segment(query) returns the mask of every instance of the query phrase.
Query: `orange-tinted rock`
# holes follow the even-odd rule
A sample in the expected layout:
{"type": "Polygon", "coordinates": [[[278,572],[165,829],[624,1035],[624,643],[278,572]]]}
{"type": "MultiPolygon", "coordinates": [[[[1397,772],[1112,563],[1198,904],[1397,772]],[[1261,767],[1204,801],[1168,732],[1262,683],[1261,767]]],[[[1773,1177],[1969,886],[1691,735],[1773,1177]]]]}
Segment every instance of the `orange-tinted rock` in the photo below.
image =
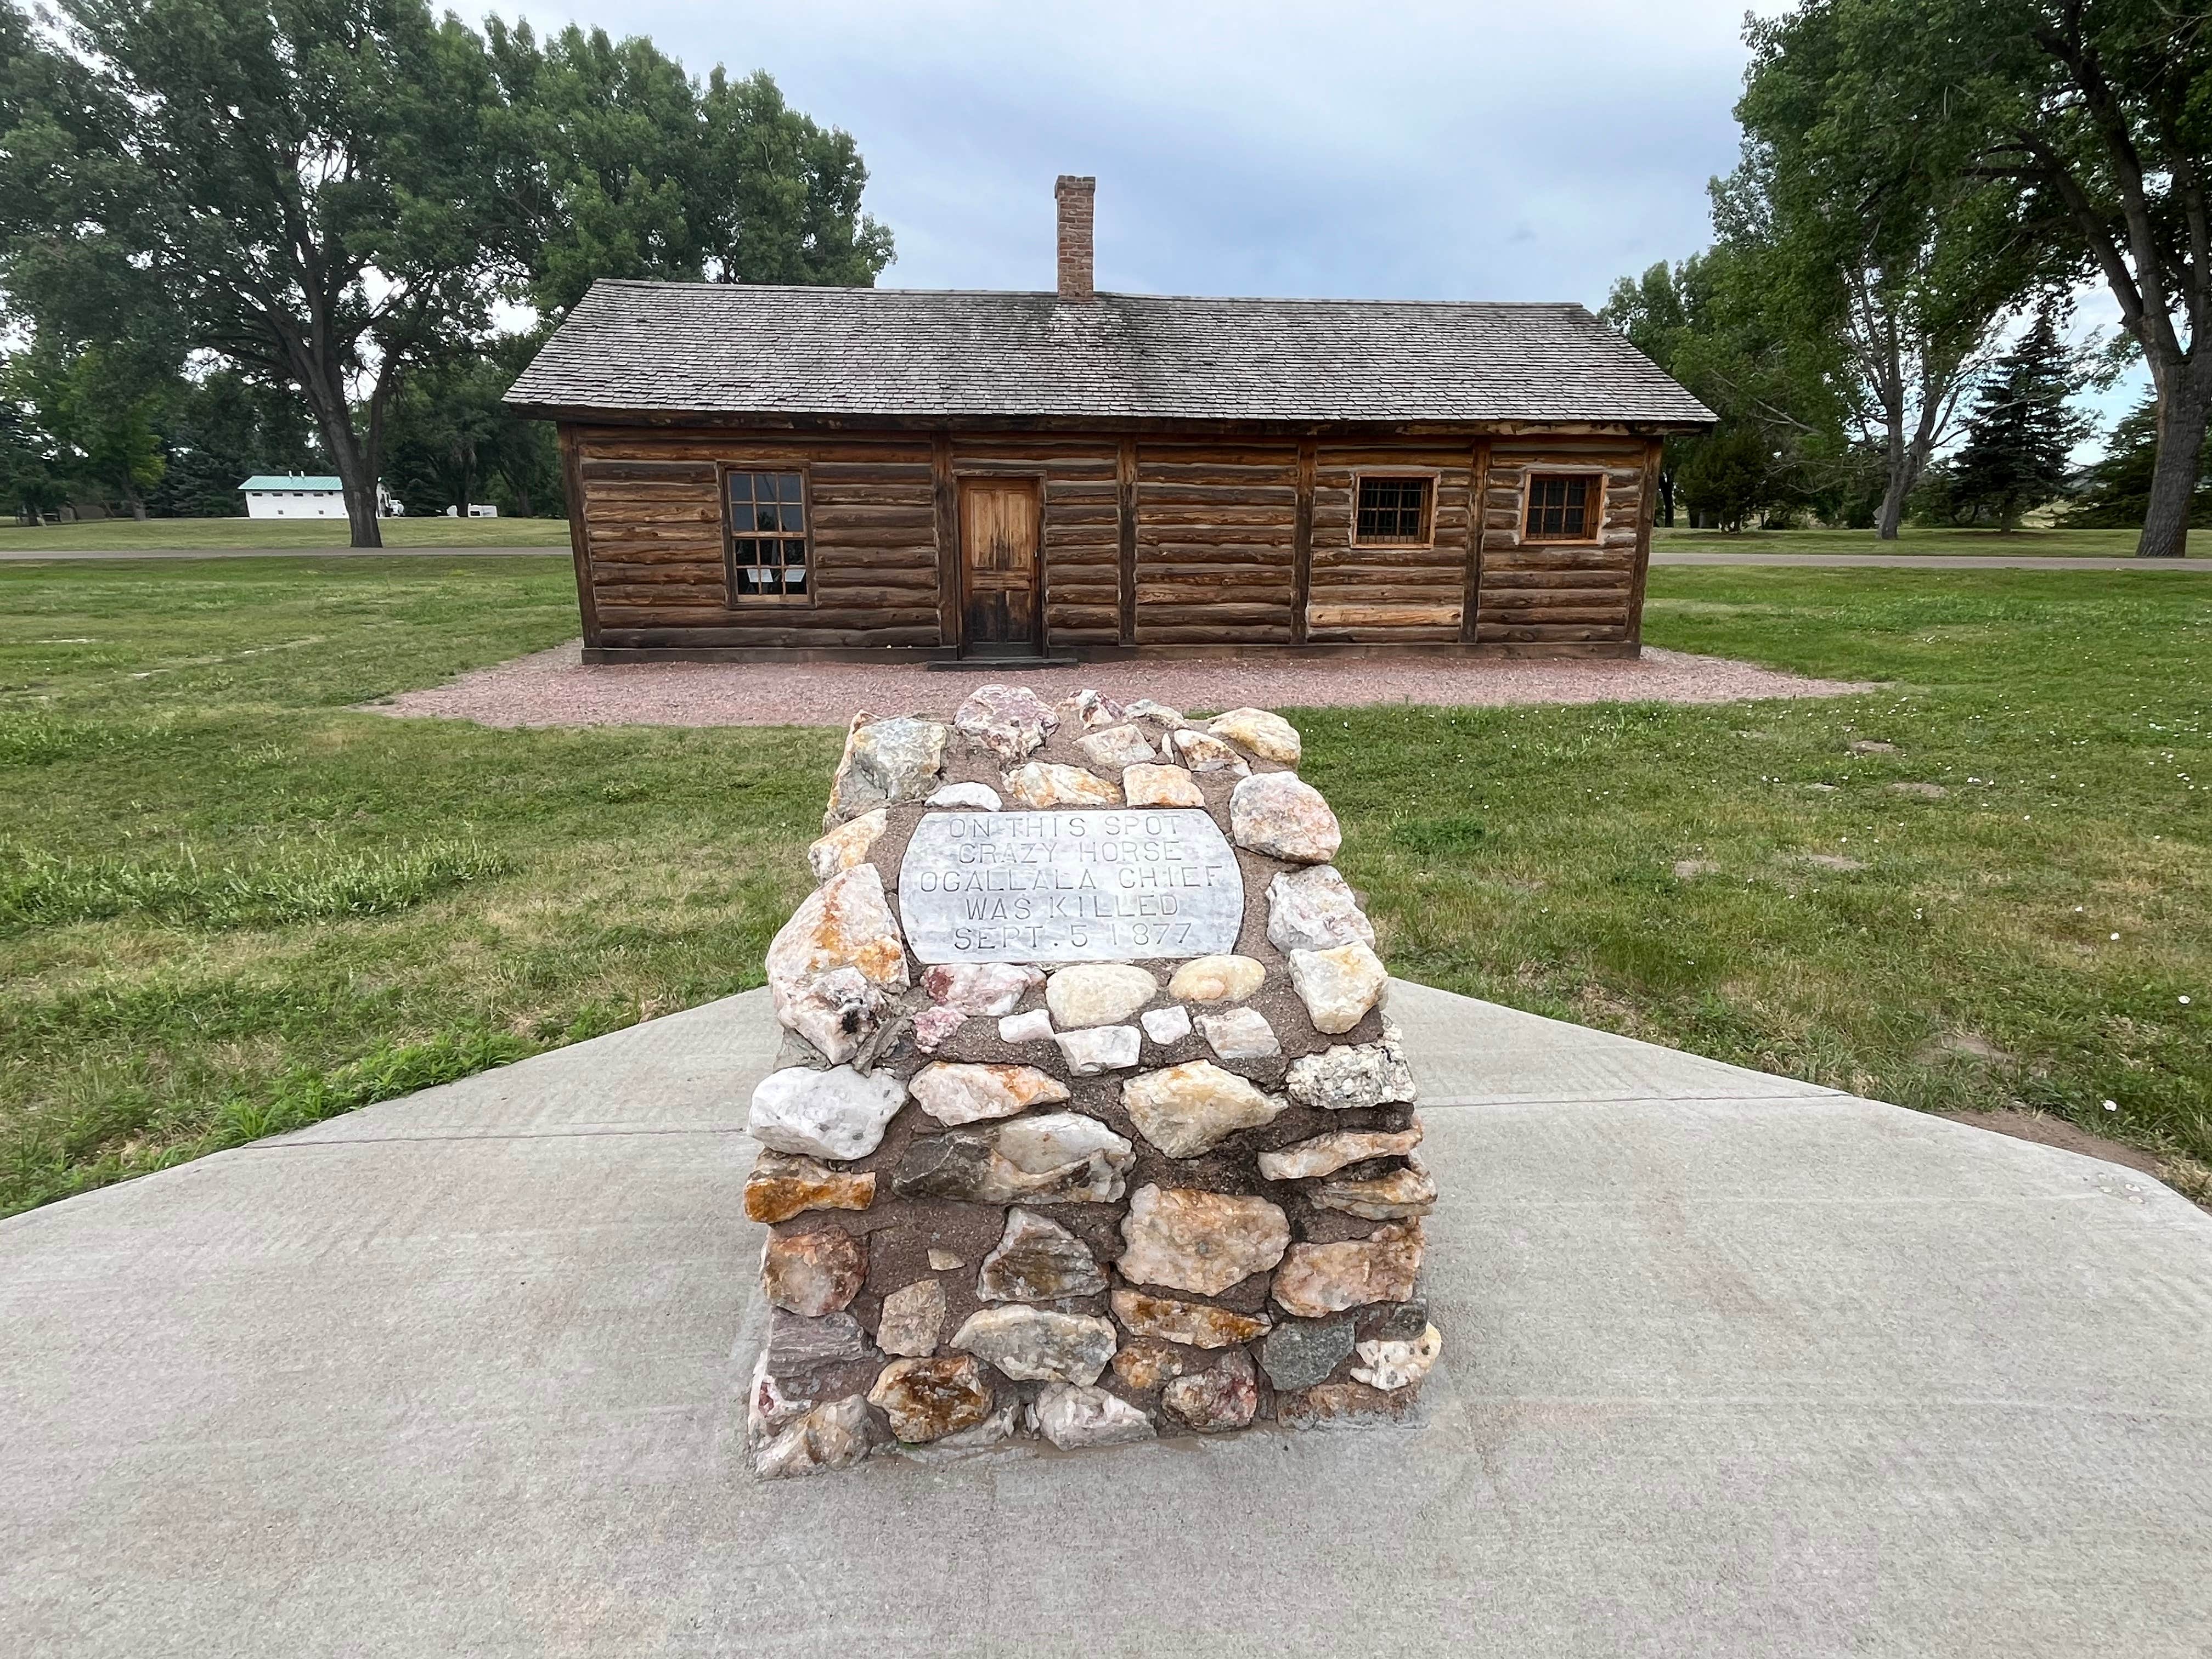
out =
{"type": "Polygon", "coordinates": [[[877,1177],[873,1172],[859,1174],[833,1170],[812,1158],[763,1151],[744,1185],[744,1206],[749,1219],[767,1224],[780,1222],[806,1211],[821,1209],[866,1210],[874,1200],[877,1177]]]}
{"type": "Polygon", "coordinates": [[[852,1301],[865,1280],[866,1256],[860,1241],[839,1231],[825,1231],[770,1237],[763,1255],[762,1278],[763,1291],[774,1306],[804,1316],[815,1317],[841,1310],[852,1301]]]}
{"type": "Polygon", "coordinates": [[[870,1402],[885,1412],[896,1438],[909,1443],[926,1443],[980,1424],[992,1413],[993,1395],[978,1360],[969,1354],[896,1360],[883,1370],[867,1397],[870,1402]]]}
{"type": "Polygon", "coordinates": [[[1322,1428],[1406,1421],[1413,1414],[1418,1390],[1407,1389],[1393,1394],[1354,1382],[1326,1382],[1301,1390],[1278,1393],[1275,1397],[1275,1417],[1279,1425],[1295,1428],[1322,1428]]]}
{"type": "Polygon", "coordinates": [[[1276,1273],[1273,1290],[1274,1302],[1295,1317],[1317,1318],[1368,1304],[1405,1301],[1412,1296],[1418,1279],[1423,1249],[1422,1224],[1418,1220],[1379,1228],[1365,1239],[1325,1244],[1297,1243],[1290,1247],[1276,1273]]]}
{"type": "Polygon", "coordinates": [[[1111,1363],[1113,1370],[1126,1387],[1146,1392],[1183,1373],[1185,1366],[1182,1358],[1170,1348],[1158,1342],[1139,1340],[1126,1345],[1117,1351],[1111,1363]]]}
{"type": "Polygon", "coordinates": [[[1264,1315],[1246,1315],[1210,1304],[1155,1296],[1125,1287],[1114,1291],[1110,1301],[1115,1316],[1135,1336],[1211,1350],[1235,1346],[1266,1334],[1273,1322],[1264,1315]]]}
{"type": "Polygon", "coordinates": [[[1251,1423],[1259,1404],[1256,1376],[1250,1357],[1239,1348],[1226,1353],[1219,1364],[1209,1370],[1170,1380],[1163,1392],[1163,1406],[1171,1416],[1200,1432],[1217,1432],[1242,1428],[1251,1423]]]}

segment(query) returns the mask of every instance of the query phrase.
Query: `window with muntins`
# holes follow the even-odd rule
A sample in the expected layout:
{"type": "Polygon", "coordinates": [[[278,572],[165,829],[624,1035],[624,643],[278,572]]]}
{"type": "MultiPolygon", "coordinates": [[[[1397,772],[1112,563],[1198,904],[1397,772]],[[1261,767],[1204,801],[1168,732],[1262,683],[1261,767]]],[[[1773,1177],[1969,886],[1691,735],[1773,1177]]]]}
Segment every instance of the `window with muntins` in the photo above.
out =
{"type": "Polygon", "coordinates": [[[729,592],[732,604],[758,600],[807,602],[810,593],[805,478],[797,472],[732,472],[726,475],[729,592]]]}
{"type": "Polygon", "coordinates": [[[1424,545],[1430,540],[1430,512],[1434,479],[1425,477],[1361,476],[1358,482],[1353,541],[1361,545],[1424,545]]]}
{"type": "Polygon", "coordinates": [[[1534,475],[1529,479],[1525,539],[1534,541],[1585,541],[1595,538],[1597,478],[1586,475],[1534,475]]]}

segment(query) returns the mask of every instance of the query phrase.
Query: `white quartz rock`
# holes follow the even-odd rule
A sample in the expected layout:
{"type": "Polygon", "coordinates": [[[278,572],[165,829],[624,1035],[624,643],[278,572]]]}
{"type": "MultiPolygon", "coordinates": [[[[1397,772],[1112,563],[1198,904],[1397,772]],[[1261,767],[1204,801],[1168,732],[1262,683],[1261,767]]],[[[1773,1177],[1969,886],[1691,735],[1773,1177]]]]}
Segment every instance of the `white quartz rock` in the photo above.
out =
{"type": "Polygon", "coordinates": [[[998,963],[936,964],[924,969],[921,984],[931,1000],[956,1008],[966,1015],[996,1018],[1014,1012],[1028,990],[1044,982],[1043,972],[1028,965],[998,963]]]}
{"type": "Polygon", "coordinates": [[[943,723],[912,715],[881,718],[862,710],[853,716],[843,755],[835,777],[824,829],[878,807],[921,798],[940,770],[950,729],[943,723]]]}
{"type": "Polygon", "coordinates": [[[884,1297],[876,1334],[876,1345],[886,1354],[904,1357],[927,1357],[934,1353],[948,1307],[943,1284],[933,1279],[919,1279],[884,1297]]]}
{"type": "Polygon", "coordinates": [[[1133,1283],[1157,1285],[1206,1296],[1216,1296],[1253,1274],[1275,1267],[1290,1245],[1289,1221],[1281,1208],[1263,1199],[1146,1185],[1133,1192],[1121,1226],[1126,1248],[1116,1266],[1122,1279],[1133,1283]]]}
{"type": "Polygon", "coordinates": [[[1354,893],[1334,866],[1322,865],[1274,876],[1267,890],[1269,914],[1267,933],[1270,943],[1286,953],[1295,950],[1322,950],[1356,942],[1373,945],[1375,931],[1358,907],[1354,893]]]}
{"type": "Polygon", "coordinates": [[[1273,1056],[1282,1052],[1276,1035],[1263,1016],[1250,1007],[1238,1007],[1222,1013],[1199,1015],[1195,1024],[1219,1059],[1231,1061],[1255,1060],[1273,1056]]]}
{"type": "Polygon", "coordinates": [[[1077,740],[1077,747],[1091,765],[1105,769],[1120,770],[1133,765],[1154,763],[1158,757],[1142,731],[1134,725],[1121,725],[1090,733],[1077,740]]]}
{"type": "Polygon", "coordinates": [[[1128,720],[1147,722],[1164,731],[1179,729],[1186,724],[1185,718],[1180,711],[1152,699],[1144,698],[1127,704],[1122,715],[1128,720]]]}
{"type": "Polygon", "coordinates": [[[1285,1085],[1293,1102],[1334,1110],[1362,1109],[1389,1103],[1409,1103],[1417,1097],[1414,1079],[1404,1054],[1398,1028],[1386,1018],[1381,1042],[1356,1045],[1334,1045],[1321,1053],[1303,1056],[1290,1063],[1285,1085]]]}
{"type": "Polygon", "coordinates": [[[1244,778],[1232,790],[1230,804],[1231,836],[1238,846],[1287,861],[1309,865],[1328,864],[1342,844],[1340,823],[1321,793],[1291,772],[1277,772],[1244,778]]]}
{"type": "Polygon", "coordinates": [[[1064,764],[1031,761],[1006,775],[1004,781],[1007,797],[1021,806],[1035,811],[1060,807],[1086,808],[1119,805],[1122,799],[1118,787],[1085,769],[1064,764]]]}
{"type": "Polygon", "coordinates": [[[1132,1067],[1139,1063],[1141,1044],[1140,1034],[1133,1025],[1093,1026],[1057,1033],[1055,1038],[1071,1074],[1080,1077],[1132,1067]]]}
{"type": "Polygon", "coordinates": [[[1206,1060],[1194,1060],[1133,1077],[1123,1086],[1123,1105],[1140,1133],[1170,1158],[1186,1158],[1200,1156],[1236,1132],[1269,1122],[1289,1105],[1285,1098],[1268,1096],[1249,1081],[1206,1060]]]}
{"type": "Polygon", "coordinates": [[[1018,1304],[983,1308],[969,1316],[951,1340],[951,1346],[976,1355],[1014,1381],[1049,1381],[1085,1385],[1094,1382],[1119,1346],[1116,1330],[1111,1321],[1094,1316],[1065,1314],[1018,1304]]]}
{"type": "Polygon", "coordinates": [[[1115,1170],[1125,1170],[1133,1160],[1133,1145],[1101,1121],[1078,1112],[1026,1115],[1002,1124],[996,1131],[996,1147],[1000,1156],[1027,1174],[1050,1172],[1097,1155],[1115,1170]]]}
{"type": "Polygon", "coordinates": [[[1269,711],[1249,708],[1229,711],[1207,722],[1206,729],[1211,734],[1229,740],[1265,759],[1296,767],[1302,757],[1302,744],[1298,732],[1280,716],[1269,711]]]}
{"type": "Polygon", "coordinates": [[[1062,969],[1052,975],[1046,987],[1047,1006],[1056,1030],[1065,1031],[1082,1027],[1116,1024],[1130,1018],[1152,999],[1158,990],[1158,980],[1145,969],[1125,963],[1085,963],[1062,969]]]}
{"type": "Polygon", "coordinates": [[[1028,688],[1003,684],[986,684],[964,701],[953,717],[954,728],[1009,763],[1018,762],[1042,744],[1059,724],[1058,715],[1028,688]]]}
{"type": "Polygon", "coordinates": [[[1139,763],[1127,768],[1122,774],[1122,787],[1127,804],[1133,806],[1204,807],[1206,799],[1188,770],[1178,765],[1139,763]]]}
{"type": "Polygon", "coordinates": [[[1382,999],[1388,983],[1387,971],[1372,950],[1364,944],[1355,943],[1322,951],[1296,951],[1290,953],[1291,983],[1302,1000],[1316,1030],[1329,1036],[1352,1030],[1382,999]]]}
{"type": "Polygon", "coordinates": [[[763,1479],[791,1478],[851,1466],[863,1460],[869,1450],[867,1401],[855,1395],[812,1407],[754,1452],[755,1472],[763,1479]]]}
{"type": "Polygon", "coordinates": [[[772,1073],[755,1088],[747,1127],[757,1140],[773,1150],[843,1162],[865,1157],[877,1149],[890,1121],[905,1097],[905,1086],[899,1079],[879,1073],[865,1077],[847,1066],[823,1070],[794,1066],[772,1073]]]}
{"type": "Polygon", "coordinates": [[[1189,1036],[1193,1028],[1188,1011],[1179,1004],[1172,1004],[1167,1006],[1144,1012],[1139,1018],[1146,1033],[1155,1043],[1164,1047],[1170,1045],[1189,1036]]]}
{"type": "Polygon", "coordinates": [[[1178,967],[1170,980],[1169,994],[1182,1001],[1207,1003],[1243,1001],[1258,990],[1265,979],[1265,966],[1256,959],[1238,955],[1212,955],[1190,959],[1178,967]]]}
{"type": "Polygon", "coordinates": [[[1085,689],[1061,700],[1054,708],[1063,723],[1072,724],[1090,731],[1121,723],[1129,717],[1121,702],[1091,689],[1085,689]]]}
{"type": "Polygon", "coordinates": [[[1156,1431],[1143,1410],[1102,1389],[1063,1383],[1047,1383],[1030,1409],[1032,1425],[1037,1433],[1060,1450],[1121,1444],[1152,1439],[1156,1431]]]}
{"type": "Polygon", "coordinates": [[[966,782],[949,785],[939,789],[927,799],[926,805],[933,808],[968,808],[995,812],[1001,809],[1002,802],[1000,794],[987,785],[978,782],[966,782]]]}
{"type": "Polygon", "coordinates": [[[1000,1040],[1009,1045],[1049,1040],[1055,1036],[1048,1010],[1040,1008],[1000,1018],[998,1028],[1000,1040]]]}
{"type": "Polygon", "coordinates": [[[1185,766],[1195,773],[1225,772],[1241,777],[1249,775],[1249,763],[1231,745],[1195,728],[1185,727],[1172,732],[1171,743],[1185,766]]]}
{"type": "Polygon", "coordinates": [[[924,1113],[946,1127],[1014,1115],[1033,1104],[1064,1102],[1070,1097],[1066,1085],[1035,1067],[1018,1065],[935,1062],[917,1072],[908,1086],[924,1113]]]}
{"type": "Polygon", "coordinates": [[[1424,1131],[1418,1118],[1404,1131],[1346,1131],[1331,1133],[1257,1156],[1259,1173],[1268,1181],[1310,1179],[1331,1175],[1350,1164],[1373,1158],[1408,1154],[1420,1143],[1424,1131]]]}
{"type": "Polygon", "coordinates": [[[1362,1364],[1352,1367],[1351,1375],[1354,1380],[1386,1391],[1393,1391],[1419,1383],[1425,1377],[1440,1354],[1443,1339],[1436,1325],[1427,1325],[1421,1336],[1410,1341],[1370,1340],[1358,1343],[1355,1351],[1362,1364]]]}
{"type": "Polygon", "coordinates": [[[883,835],[888,823],[888,808],[878,807],[830,830],[810,845],[806,858],[818,884],[863,861],[874,842],[883,835]]]}
{"type": "Polygon", "coordinates": [[[875,1026],[885,993],[905,988],[909,982],[903,936],[886,898],[880,873],[872,864],[862,863],[830,878],[802,902],[770,944],[764,965],[778,1017],[787,1029],[797,1030],[833,1061],[848,1059],[875,1026]],[[859,977],[844,976],[817,990],[817,981],[849,969],[859,977]]]}

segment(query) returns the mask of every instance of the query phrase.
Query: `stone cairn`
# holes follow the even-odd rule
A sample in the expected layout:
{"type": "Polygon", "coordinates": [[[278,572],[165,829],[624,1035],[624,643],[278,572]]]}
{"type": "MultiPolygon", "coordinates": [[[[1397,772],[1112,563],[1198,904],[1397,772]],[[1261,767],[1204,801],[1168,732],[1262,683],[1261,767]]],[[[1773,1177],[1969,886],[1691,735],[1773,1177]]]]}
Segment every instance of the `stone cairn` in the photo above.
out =
{"type": "Polygon", "coordinates": [[[854,717],[811,867],[819,884],[775,939],[766,964],[785,1048],[752,1099],[750,1127],[764,1149],[744,1188],[746,1213],[770,1228],[761,1272],[772,1322],[749,1392],[747,1443],[763,1476],[852,1465],[877,1449],[974,1449],[1035,1435],[1066,1449],[1275,1423],[1296,1428],[1405,1419],[1441,1345],[1417,1288],[1434,1185],[1413,1152],[1423,1134],[1370,926],[1333,862],[1341,832],[1323,796],[1297,776],[1300,736],[1277,714],[1247,708],[1199,725],[1148,699],[1124,706],[1091,690],[1050,707],[1024,688],[986,685],[945,722],[915,715],[854,717]]]}

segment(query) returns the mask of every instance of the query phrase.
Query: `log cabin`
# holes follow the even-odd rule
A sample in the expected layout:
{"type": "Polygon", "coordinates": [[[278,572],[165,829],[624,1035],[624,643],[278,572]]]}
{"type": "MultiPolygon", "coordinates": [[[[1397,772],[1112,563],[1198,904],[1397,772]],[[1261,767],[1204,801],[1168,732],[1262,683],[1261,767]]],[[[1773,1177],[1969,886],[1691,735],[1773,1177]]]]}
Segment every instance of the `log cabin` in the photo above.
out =
{"type": "Polygon", "coordinates": [[[994,663],[1274,651],[1637,654],[1660,447],[1668,434],[1710,429],[1711,413],[1580,305],[1190,298],[1096,292],[1092,279],[1092,179],[1063,177],[1057,184],[1059,269],[1055,292],[969,292],[599,281],[507,394],[514,410],[557,422],[586,660],[908,656],[994,663]]]}

